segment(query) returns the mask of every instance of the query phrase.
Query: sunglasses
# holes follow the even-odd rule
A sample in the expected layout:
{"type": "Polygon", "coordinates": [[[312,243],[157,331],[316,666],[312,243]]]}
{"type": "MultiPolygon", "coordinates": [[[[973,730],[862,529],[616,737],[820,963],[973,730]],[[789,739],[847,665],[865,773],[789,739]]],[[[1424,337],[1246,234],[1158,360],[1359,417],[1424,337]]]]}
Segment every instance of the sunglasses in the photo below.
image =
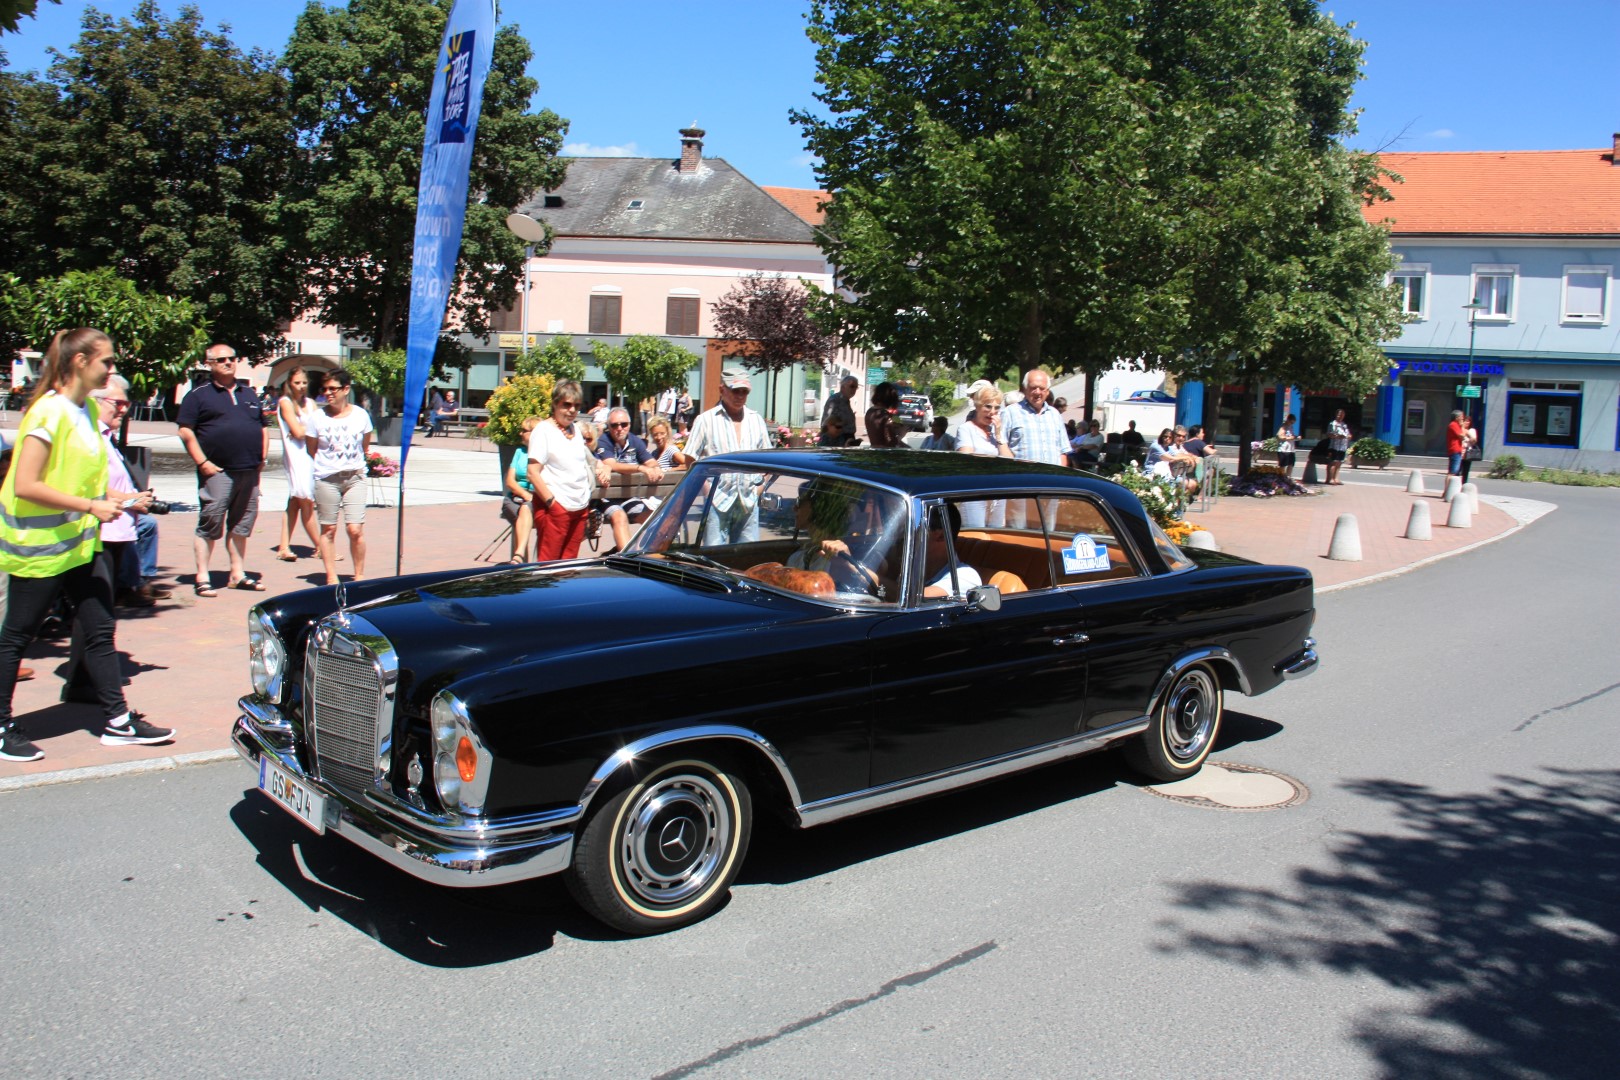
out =
{"type": "Polygon", "coordinates": [[[627,422],[616,422],[607,424],[607,427],[611,429],[626,429],[631,425],[627,422]]]}

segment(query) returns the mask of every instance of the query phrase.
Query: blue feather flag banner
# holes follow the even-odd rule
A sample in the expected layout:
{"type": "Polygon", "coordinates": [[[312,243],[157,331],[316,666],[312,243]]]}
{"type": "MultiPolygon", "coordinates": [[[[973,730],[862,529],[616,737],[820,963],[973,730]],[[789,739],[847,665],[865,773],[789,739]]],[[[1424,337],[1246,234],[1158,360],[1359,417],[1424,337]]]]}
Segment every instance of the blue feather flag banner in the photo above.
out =
{"type": "Polygon", "coordinates": [[[404,426],[400,457],[401,491],[412,435],[420,417],[422,402],[457,265],[467,203],[470,161],[480,113],[483,89],[491,66],[495,20],[495,0],[457,0],[450,14],[438,56],[428,114],[419,187],[413,258],[404,396],[404,426]]]}

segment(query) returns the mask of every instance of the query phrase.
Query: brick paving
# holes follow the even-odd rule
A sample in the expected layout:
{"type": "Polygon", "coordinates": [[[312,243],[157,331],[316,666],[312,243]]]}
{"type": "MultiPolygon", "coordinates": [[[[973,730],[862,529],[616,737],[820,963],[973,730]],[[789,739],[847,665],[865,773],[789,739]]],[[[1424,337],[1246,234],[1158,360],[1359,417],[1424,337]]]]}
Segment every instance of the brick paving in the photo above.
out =
{"type": "MultiPolygon", "coordinates": [[[[224,590],[226,560],[216,551],[214,580],[220,591],[212,600],[193,596],[190,544],[196,513],[172,513],[160,522],[161,580],[175,589],[173,597],[148,610],[121,609],[117,640],[124,659],[129,701],[156,723],[178,729],[175,743],[158,747],[103,747],[97,739],[98,713],[94,706],[58,703],[62,683],[52,672],[66,656],[67,640],[37,642],[24,661],[39,674],[18,686],[14,710],[47,756],[35,763],[0,762],[0,790],[38,782],[84,778],[112,771],[228,756],[236,699],[247,690],[245,616],[257,599],[324,582],[324,572],[308,546],[295,564],[273,558],[285,492],[278,467],[266,472],[265,512],[249,545],[248,571],[262,575],[267,593],[224,590]]],[[[1324,589],[1364,580],[1499,536],[1515,527],[1512,517],[1483,503],[1471,529],[1448,529],[1433,473],[1428,496],[1408,496],[1393,476],[1367,483],[1346,468],[1347,483],[1314,497],[1218,500],[1209,512],[1188,515],[1213,533],[1223,550],[1252,559],[1306,566],[1324,589]],[[1326,559],[1335,519],[1342,513],[1354,513],[1358,519],[1364,560],[1353,564],[1326,559]],[[1410,506],[1416,497],[1430,501],[1434,539],[1426,543],[1402,539],[1410,506]]],[[[405,572],[480,565],[473,560],[500,532],[495,458],[471,440],[436,440],[413,447],[407,492],[405,572]]],[[[368,577],[393,573],[398,508],[374,506],[367,512],[368,577]]],[[[195,501],[194,485],[188,476],[164,478],[159,497],[195,501]]],[[[138,437],[159,449],[176,446],[172,425],[152,425],[138,437]]]]}

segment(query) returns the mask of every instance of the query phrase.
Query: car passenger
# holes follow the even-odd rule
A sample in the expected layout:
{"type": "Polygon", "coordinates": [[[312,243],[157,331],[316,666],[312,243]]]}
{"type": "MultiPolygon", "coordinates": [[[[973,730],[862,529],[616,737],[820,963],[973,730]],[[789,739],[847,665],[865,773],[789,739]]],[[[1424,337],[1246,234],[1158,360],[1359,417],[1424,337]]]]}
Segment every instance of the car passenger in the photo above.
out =
{"type": "Polygon", "coordinates": [[[955,596],[965,596],[969,590],[982,584],[981,577],[974,568],[966,564],[953,561],[945,530],[948,526],[952,541],[958,534],[962,524],[962,515],[955,504],[945,504],[943,519],[939,507],[930,511],[929,527],[925,551],[923,596],[932,598],[955,596]]]}

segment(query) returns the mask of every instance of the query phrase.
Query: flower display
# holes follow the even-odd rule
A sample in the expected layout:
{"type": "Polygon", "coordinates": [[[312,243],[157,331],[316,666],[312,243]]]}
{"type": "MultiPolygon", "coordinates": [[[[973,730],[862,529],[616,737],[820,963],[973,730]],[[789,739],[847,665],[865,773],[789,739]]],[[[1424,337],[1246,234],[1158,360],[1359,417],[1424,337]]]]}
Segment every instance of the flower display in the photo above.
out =
{"type": "Polygon", "coordinates": [[[366,459],[367,477],[391,477],[397,475],[399,468],[398,462],[380,453],[374,452],[367,454],[366,459]]]}

